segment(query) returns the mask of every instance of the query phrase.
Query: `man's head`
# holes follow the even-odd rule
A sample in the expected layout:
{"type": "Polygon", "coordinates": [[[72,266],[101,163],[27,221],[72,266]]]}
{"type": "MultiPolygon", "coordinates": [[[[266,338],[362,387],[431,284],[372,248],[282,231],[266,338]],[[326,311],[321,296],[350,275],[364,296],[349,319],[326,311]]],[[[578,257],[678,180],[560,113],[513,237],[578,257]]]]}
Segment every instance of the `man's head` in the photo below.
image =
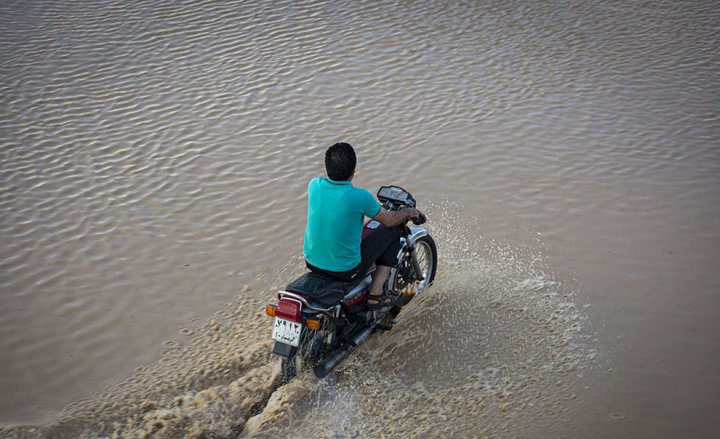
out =
{"type": "Polygon", "coordinates": [[[327,173],[329,178],[336,181],[348,181],[353,177],[356,164],[356,156],[354,150],[350,144],[342,142],[335,144],[328,148],[325,154],[325,164],[327,173]]]}

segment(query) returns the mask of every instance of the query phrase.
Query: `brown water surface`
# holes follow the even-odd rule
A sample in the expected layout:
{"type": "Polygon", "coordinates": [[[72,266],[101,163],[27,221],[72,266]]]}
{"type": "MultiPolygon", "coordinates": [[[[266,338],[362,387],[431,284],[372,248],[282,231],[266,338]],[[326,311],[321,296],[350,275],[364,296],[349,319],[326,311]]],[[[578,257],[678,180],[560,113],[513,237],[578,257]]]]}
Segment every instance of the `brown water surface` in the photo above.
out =
{"type": "Polygon", "coordinates": [[[0,418],[5,436],[81,437],[206,434],[267,437],[306,433],[319,437],[352,436],[361,430],[378,436],[448,437],[713,437],[720,434],[720,272],[720,6],[715,2],[431,2],[268,2],[118,2],[99,0],[83,2],[3,2],[0,6],[0,329],[0,418]],[[324,148],[341,139],[355,145],[359,162],[354,184],[373,190],[383,184],[401,184],[417,197],[441,250],[438,280],[426,296],[408,306],[396,330],[372,339],[324,382],[305,376],[277,390],[277,360],[268,356],[270,323],[261,313],[274,291],[303,270],[300,259],[307,180],[322,173],[324,148]]]}

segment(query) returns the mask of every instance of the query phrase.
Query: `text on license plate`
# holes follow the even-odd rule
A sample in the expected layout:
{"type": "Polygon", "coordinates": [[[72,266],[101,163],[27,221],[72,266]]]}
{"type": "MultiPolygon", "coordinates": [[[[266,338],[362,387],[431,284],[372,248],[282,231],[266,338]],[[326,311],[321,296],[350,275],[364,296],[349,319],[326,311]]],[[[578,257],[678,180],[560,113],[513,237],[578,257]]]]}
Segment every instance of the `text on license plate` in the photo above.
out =
{"type": "Polygon", "coordinates": [[[272,337],[275,340],[289,345],[297,347],[299,343],[303,324],[276,317],[274,323],[272,337]]]}

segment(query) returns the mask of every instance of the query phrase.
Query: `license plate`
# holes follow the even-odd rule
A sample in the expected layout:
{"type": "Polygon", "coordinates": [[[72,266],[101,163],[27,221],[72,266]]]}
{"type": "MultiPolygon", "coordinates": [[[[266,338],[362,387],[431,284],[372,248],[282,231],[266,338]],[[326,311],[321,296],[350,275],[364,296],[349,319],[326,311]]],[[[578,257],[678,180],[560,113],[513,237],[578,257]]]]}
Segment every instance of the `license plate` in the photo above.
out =
{"type": "Polygon", "coordinates": [[[276,316],[274,323],[272,338],[277,341],[296,347],[299,345],[302,328],[302,324],[277,317],[276,316]]]}

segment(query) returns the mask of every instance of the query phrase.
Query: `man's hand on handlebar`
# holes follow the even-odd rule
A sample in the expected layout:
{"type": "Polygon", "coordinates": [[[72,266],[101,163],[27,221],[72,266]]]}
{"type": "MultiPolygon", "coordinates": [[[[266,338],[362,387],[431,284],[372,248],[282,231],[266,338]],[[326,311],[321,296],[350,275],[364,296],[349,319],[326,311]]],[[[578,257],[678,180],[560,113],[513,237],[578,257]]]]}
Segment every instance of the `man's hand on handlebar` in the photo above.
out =
{"type": "Polygon", "coordinates": [[[406,221],[408,221],[419,216],[419,211],[415,208],[407,207],[403,207],[402,206],[401,211],[406,214],[406,221]]]}
{"type": "Polygon", "coordinates": [[[425,215],[416,208],[405,207],[407,208],[400,209],[408,215],[406,222],[411,219],[413,223],[417,225],[422,224],[426,221],[425,215]]]}
{"type": "Polygon", "coordinates": [[[392,227],[403,224],[412,219],[415,224],[420,224],[424,222],[425,217],[421,212],[414,208],[405,207],[398,210],[389,211],[384,208],[373,218],[387,227],[392,227]]]}

